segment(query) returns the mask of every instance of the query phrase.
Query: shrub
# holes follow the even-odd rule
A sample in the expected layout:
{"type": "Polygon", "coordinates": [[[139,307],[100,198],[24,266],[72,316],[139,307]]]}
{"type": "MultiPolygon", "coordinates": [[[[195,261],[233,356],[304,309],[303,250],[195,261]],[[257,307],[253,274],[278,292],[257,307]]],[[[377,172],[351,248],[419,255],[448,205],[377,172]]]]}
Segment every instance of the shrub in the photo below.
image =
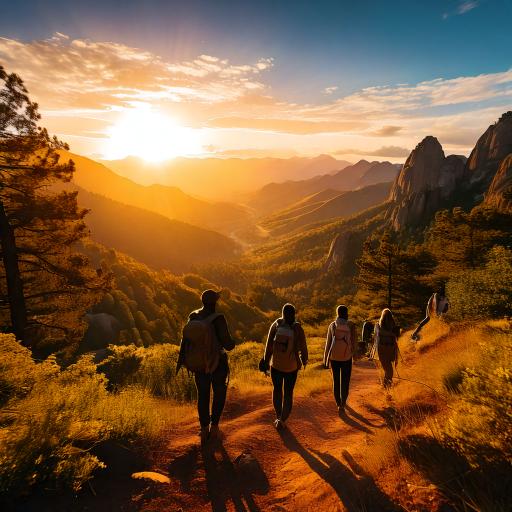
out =
{"type": "Polygon", "coordinates": [[[162,345],[157,345],[144,349],[140,349],[141,359],[141,364],[139,369],[134,376],[134,381],[138,383],[154,395],[173,399],[179,402],[190,401],[196,399],[196,390],[194,382],[192,378],[184,368],[176,375],[176,367],[179,351],[179,347],[173,345],[166,344],[162,345]]]}
{"type": "Polygon", "coordinates": [[[139,349],[134,345],[110,345],[108,350],[112,353],[105,359],[98,364],[97,369],[107,377],[110,385],[116,387],[125,385],[133,381],[133,377],[135,373],[140,367],[142,359],[139,349]]]}
{"type": "Polygon", "coordinates": [[[445,431],[446,441],[468,459],[473,467],[483,464],[499,463],[504,460],[512,465],[512,335],[494,335],[483,347],[482,361],[478,366],[466,370],[460,388],[460,395],[456,405],[456,411],[448,421],[445,431]]]}
{"type": "Polygon", "coordinates": [[[497,246],[489,252],[487,262],[484,267],[463,272],[450,279],[447,286],[447,293],[450,299],[450,316],[458,319],[469,318],[499,317],[509,314],[512,307],[512,249],[497,246]]]}
{"type": "Polygon", "coordinates": [[[0,411],[3,421],[0,427],[0,492],[10,495],[25,493],[37,486],[56,490],[67,488],[77,491],[92,475],[94,471],[103,467],[102,462],[88,451],[96,443],[110,439],[130,440],[140,438],[154,438],[163,425],[157,410],[150,405],[151,396],[143,390],[128,389],[119,394],[109,394],[106,388],[107,381],[104,375],[98,373],[90,357],[83,357],[75,364],[63,370],[58,367],[53,357],[39,364],[33,360],[28,350],[21,347],[12,335],[0,335],[0,362],[3,399],[5,405],[0,411]]]}

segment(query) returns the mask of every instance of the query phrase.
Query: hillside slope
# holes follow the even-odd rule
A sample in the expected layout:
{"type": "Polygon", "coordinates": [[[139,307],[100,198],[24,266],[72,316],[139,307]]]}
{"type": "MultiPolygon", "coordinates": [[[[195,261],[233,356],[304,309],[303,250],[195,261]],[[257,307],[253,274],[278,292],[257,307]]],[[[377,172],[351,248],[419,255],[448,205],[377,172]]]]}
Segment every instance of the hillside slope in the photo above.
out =
{"type": "Polygon", "coordinates": [[[141,208],[164,216],[170,219],[177,220],[202,227],[215,230],[227,234],[250,223],[250,217],[246,208],[231,203],[211,202],[201,200],[186,194],[180,188],[160,185],[153,185],[143,186],[117,174],[102,164],[90,159],[71,153],[65,153],[63,158],[71,158],[75,162],[76,170],[72,181],[81,188],[90,192],[102,195],[116,201],[141,208]]]}
{"type": "Polygon", "coordinates": [[[85,221],[91,232],[91,239],[125,253],[157,269],[167,269],[176,272],[188,271],[194,263],[198,263],[232,259],[238,254],[239,248],[231,239],[219,233],[167,218],[159,214],[112,200],[100,195],[78,188],[78,201],[81,206],[91,210],[85,221]]]}
{"type": "Polygon", "coordinates": [[[332,219],[348,217],[384,202],[388,197],[391,186],[391,182],[367,186],[357,190],[339,193],[333,197],[329,197],[330,190],[324,194],[320,193],[309,197],[307,201],[301,201],[283,211],[264,219],[260,225],[274,235],[279,235],[290,233],[307,225],[332,219]],[[314,201],[323,195],[329,199],[314,201]]]}
{"type": "Polygon", "coordinates": [[[279,211],[310,195],[330,189],[341,191],[354,190],[365,186],[392,181],[398,172],[397,166],[388,162],[370,162],[362,160],[333,174],[320,175],[306,180],[290,181],[283,183],[271,183],[262,188],[249,199],[248,205],[255,209],[257,213],[263,216],[279,211]]]}

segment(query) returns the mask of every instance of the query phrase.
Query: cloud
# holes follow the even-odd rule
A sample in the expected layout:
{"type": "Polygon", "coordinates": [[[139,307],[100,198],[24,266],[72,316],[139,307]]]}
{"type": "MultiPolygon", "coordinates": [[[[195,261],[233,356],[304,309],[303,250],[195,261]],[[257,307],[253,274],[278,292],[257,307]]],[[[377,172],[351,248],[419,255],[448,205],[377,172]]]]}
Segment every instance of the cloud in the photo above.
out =
{"type": "Polygon", "coordinates": [[[394,146],[384,146],[374,150],[352,149],[342,149],[335,152],[336,154],[341,155],[354,155],[373,156],[391,158],[397,158],[406,157],[410,155],[410,150],[402,147],[394,146]]]}
{"type": "Polygon", "coordinates": [[[0,57],[9,71],[15,71],[20,74],[29,86],[31,93],[44,100],[45,108],[57,108],[62,105],[79,108],[102,108],[106,106],[126,106],[132,101],[144,101],[165,100],[173,102],[187,101],[218,102],[240,97],[255,90],[264,90],[265,86],[259,79],[259,75],[273,65],[273,59],[263,58],[252,64],[237,65],[210,55],[202,55],[191,61],[168,63],[153,53],[114,42],[96,42],[85,39],[72,39],[62,33],[56,33],[51,38],[40,41],[24,42],[0,37],[0,57]]]}
{"type": "Polygon", "coordinates": [[[468,1],[464,1],[460,3],[457,9],[458,14],[463,14],[468,12],[474,9],[479,6],[479,1],[477,0],[470,0],[468,1]]]}
{"type": "Polygon", "coordinates": [[[460,2],[457,6],[454,11],[450,12],[444,12],[442,16],[443,20],[445,20],[452,16],[462,15],[475,9],[480,5],[480,0],[465,0],[460,2]]]}
{"type": "Polygon", "coordinates": [[[331,95],[338,90],[338,86],[330,86],[323,89],[323,94],[327,95],[331,95]]]}
{"type": "Polygon", "coordinates": [[[377,137],[387,137],[396,135],[399,132],[404,128],[400,126],[396,126],[388,125],[380,128],[372,132],[369,132],[369,136],[370,135],[377,137]]]}
{"type": "Polygon", "coordinates": [[[314,134],[354,130],[364,127],[363,121],[331,121],[292,119],[266,118],[222,117],[210,120],[207,124],[212,127],[223,128],[239,128],[281,132],[299,134],[314,134]]]}

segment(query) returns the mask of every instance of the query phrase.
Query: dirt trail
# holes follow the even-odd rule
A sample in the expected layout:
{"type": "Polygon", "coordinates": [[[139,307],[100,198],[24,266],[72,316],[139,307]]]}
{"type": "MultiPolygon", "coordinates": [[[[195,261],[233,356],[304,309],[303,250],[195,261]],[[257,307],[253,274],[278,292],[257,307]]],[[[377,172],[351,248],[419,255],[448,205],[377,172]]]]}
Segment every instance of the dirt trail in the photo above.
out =
{"type": "Polygon", "coordinates": [[[401,510],[375,484],[356,461],[360,448],[370,442],[372,435],[386,424],[385,400],[378,381],[378,372],[370,362],[357,362],[354,368],[348,407],[345,415],[339,416],[329,391],[312,397],[296,397],[292,414],[285,431],[279,433],[272,427],[273,414],[269,392],[248,397],[230,395],[221,426],[226,435],[223,442],[202,451],[199,447],[196,424],[184,425],[169,433],[169,444],[166,450],[158,454],[154,470],[170,475],[171,485],[139,495],[137,509],[147,511],[266,511],[360,511],[374,511],[401,510]],[[235,460],[242,453],[251,454],[251,461],[247,466],[235,460]]]}

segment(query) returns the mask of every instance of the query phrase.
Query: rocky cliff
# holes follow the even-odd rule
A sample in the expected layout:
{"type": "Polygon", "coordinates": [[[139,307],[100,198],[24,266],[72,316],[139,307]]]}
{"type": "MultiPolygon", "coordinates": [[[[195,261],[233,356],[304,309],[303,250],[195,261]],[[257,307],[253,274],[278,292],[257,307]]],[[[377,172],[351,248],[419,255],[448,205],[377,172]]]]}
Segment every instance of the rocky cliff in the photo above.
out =
{"type": "Polygon", "coordinates": [[[498,170],[494,177],[488,190],[485,196],[485,203],[494,205],[502,209],[507,209],[512,208],[512,153],[502,160],[498,170]]]}
{"type": "Polygon", "coordinates": [[[470,155],[466,165],[464,180],[466,184],[472,186],[478,192],[483,193],[493,180],[502,162],[508,155],[512,153],[512,110],[503,114],[497,122],[489,127],[479,139],[470,155]]]}
{"type": "Polygon", "coordinates": [[[423,222],[434,214],[453,193],[461,182],[464,171],[465,158],[457,155],[445,156],[442,146],[435,137],[426,136],[410,154],[400,172],[393,186],[390,196],[392,203],[387,213],[387,217],[395,230],[411,227],[423,222]]]}

